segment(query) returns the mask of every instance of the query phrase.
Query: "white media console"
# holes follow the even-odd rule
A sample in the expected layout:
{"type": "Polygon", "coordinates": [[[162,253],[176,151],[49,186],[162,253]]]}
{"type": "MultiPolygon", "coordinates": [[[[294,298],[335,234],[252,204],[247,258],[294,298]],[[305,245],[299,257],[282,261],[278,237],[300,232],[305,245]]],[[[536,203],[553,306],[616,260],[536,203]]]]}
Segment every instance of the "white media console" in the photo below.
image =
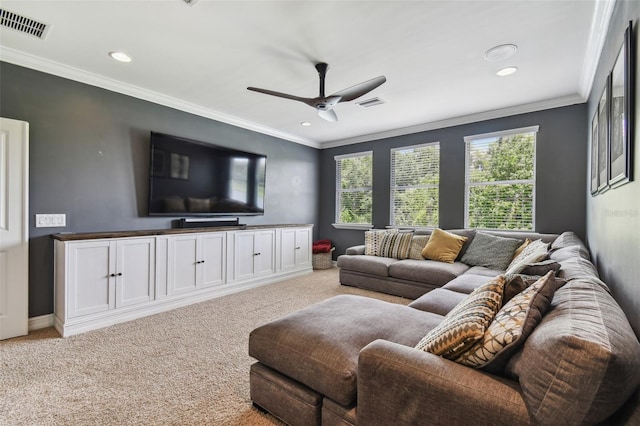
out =
{"type": "Polygon", "coordinates": [[[55,328],[65,337],[241,291],[312,272],[312,225],[275,225],[265,226],[171,229],[167,230],[69,234],[55,234],[55,243],[55,328]]]}

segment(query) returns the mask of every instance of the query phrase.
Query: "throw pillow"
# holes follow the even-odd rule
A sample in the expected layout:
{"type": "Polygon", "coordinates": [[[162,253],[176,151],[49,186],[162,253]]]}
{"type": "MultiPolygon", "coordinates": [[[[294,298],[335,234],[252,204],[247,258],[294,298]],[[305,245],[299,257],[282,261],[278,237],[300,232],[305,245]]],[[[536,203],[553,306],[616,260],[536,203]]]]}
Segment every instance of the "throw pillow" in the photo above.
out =
{"type": "Polygon", "coordinates": [[[477,288],[448,313],[440,324],[433,329],[417,344],[416,348],[450,359],[454,359],[483,337],[487,328],[500,308],[504,285],[504,276],[499,275],[477,288]]]}
{"type": "Polygon", "coordinates": [[[515,251],[523,244],[522,240],[497,236],[481,232],[477,232],[475,236],[461,260],[464,263],[474,266],[482,266],[496,270],[506,270],[512,259],[515,251]]]}
{"type": "Polygon", "coordinates": [[[383,236],[388,233],[397,232],[397,229],[386,229],[380,230],[372,229],[374,230],[365,231],[365,255],[371,255],[376,256],[378,253],[378,248],[383,236]]]}
{"type": "Polygon", "coordinates": [[[429,239],[429,235],[414,235],[412,239],[409,254],[409,258],[417,260],[424,260],[424,257],[422,255],[422,251],[426,245],[429,239]]]}
{"type": "Polygon", "coordinates": [[[462,364],[477,368],[481,368],[492,373],[500,373],[506,364],[510,356],[517,347],[522,344],[541,320],[551,303],[556,289],[554,274],[550,271],[504,305],[496,315],[483,337],[454,361],[462,364]]]}
{"type": "Polygon", "coordinates": [[[405,259],[409,257],[409,252],[413,235],[413,232],[394,232],[392,233],[387,233],[383,236],[378,249],[378,256],[400,259],[405,259]]]}
{"type": "Polygon", "coordinates": [[[520,247],[518,247],[514,253],[513,258],[514,258],[520,254],[532,241],[530,238],[526,238],[525,240],[520,247]]]}
{"type": "Polygon", "coordinates": [[[517,256],[513,259],[506,269],[507,269],[506,275],[516,274],[522,271],[526,265],[538,262],[546,258],[548,254],[548,248],[549,244],[545,243],[540,240],[536,240],[531,243],[517,256]]]}
{"type": "Polygon", "coordinates": [[[561,268],[561,264],[553,260],[548,259],[543,261],[534,263],[528,264],[519,272],[527,275],[537,275],[542,276],[552,270],[556,276],[561,268]]]}
{"type": "Polygon", "coordinates": [[[427,243],[422,251],[422,256],[425,258],[449,263],[453,263],[467,238],[450,233],[438,228],[436,228],[432,233],[427,243]]]}

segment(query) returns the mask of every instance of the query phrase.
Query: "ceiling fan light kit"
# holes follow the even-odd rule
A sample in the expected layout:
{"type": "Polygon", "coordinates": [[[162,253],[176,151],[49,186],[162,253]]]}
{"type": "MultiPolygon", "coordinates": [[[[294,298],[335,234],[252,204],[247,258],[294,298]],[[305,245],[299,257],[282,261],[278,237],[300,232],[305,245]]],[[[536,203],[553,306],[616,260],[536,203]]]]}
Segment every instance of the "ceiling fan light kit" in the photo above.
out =
{"type": "Polygon", "coordinates": [[[306,104],[316,109],[320,117],[331,122],[338,122],[338,117],[333,109],[339,102],[347,102],[358,98],[371,91],[386,82],[386,77],[380,76],[345,89],[328,96],[325,95],[325,83],[326,73],[329,67],[327,63],[322,62],[316,64],[315,67],[319,76],[319,96],[314,98],[307,98],[255,87],[247,87],[248,90],[283,98],[298,101],[306,104]]]}

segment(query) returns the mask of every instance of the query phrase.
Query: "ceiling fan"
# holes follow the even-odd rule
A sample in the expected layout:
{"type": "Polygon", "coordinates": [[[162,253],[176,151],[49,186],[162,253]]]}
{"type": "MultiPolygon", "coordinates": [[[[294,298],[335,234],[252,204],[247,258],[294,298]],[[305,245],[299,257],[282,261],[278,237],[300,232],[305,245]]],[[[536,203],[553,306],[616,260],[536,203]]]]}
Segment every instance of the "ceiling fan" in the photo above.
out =
{"type": "Polygon", "coordinates": [[[320,117],[328,121],[334,122],[339,121],[333,107],[339,103],[353,100],[360,97],[378,87],[386,81],[386,77],[380,76],[345,89],[325,97],[325,78],[328,67],[328,63],[318,63],[314,66],[318,72],[320,81],[319,92],[319,96],[314,98],[307,98],[269,90],[252,87],[246,89],[253,91],[292,100],[302,102],[316,109],[320,117]]]}

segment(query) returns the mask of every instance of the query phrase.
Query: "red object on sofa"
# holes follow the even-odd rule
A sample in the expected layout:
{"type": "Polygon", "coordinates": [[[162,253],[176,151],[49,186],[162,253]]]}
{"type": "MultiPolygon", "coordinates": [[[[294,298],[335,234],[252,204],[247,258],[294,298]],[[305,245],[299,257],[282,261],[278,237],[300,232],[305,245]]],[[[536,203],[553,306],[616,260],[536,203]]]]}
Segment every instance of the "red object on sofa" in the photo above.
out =
{"type": "Polygon", "coordinates": [[[312,253],[315,254],[322,253],[326,253],[330,252],[332,247],[332,242],[328,239],[324,239],[326,240],[322,240],[314,241],[312,245],[312,253]]]}

